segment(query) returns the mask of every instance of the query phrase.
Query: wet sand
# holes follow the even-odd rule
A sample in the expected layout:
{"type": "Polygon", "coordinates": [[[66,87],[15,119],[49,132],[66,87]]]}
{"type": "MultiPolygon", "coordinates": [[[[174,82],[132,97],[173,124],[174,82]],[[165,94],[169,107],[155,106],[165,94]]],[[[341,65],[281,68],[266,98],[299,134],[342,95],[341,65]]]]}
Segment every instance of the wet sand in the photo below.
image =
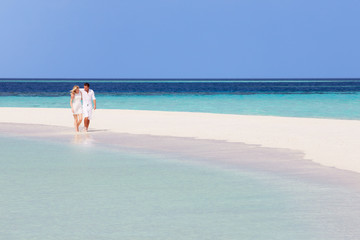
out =
{"type": "Polygon", "coordinates": [[[43,140],[75,145],[82,148],[108,148],[108,150],[137,152],[149,154],[156,154],[173,158],[177,158],[181,161],[202,164],[210,164],[214,166],[225,168],[264,172],[302,181],[334,186],[347,187],[360,191],[360,174],[356,172],[338,169],[337,168],[324,166],[305,158],[303,152],[288,149],[264,147],[259,145],[236,142],[229,142],[221,140],[216,140],[198,139],[187,137],[158,136],[143,134],[118,133],[103,129],[93,129],[86,133],[74,133],[73,128],[45,125],[29,124],[0,123],[0,135],[43,140]]]}

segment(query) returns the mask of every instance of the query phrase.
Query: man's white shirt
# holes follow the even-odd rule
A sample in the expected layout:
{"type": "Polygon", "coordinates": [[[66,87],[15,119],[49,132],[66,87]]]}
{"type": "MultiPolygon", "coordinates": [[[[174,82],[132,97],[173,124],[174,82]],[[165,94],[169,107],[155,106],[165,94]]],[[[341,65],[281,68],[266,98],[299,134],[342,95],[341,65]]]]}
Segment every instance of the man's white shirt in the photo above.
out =
{"type": "Polygon", "coordinates": [[[88,108],[92,109],[92,100],[96,100],[94,92],[92,89],[89,89],[89,90],[87,93],[83,88],[81,89],[80,90],[82,94],[83,104],[83,108],[88,108]]]}

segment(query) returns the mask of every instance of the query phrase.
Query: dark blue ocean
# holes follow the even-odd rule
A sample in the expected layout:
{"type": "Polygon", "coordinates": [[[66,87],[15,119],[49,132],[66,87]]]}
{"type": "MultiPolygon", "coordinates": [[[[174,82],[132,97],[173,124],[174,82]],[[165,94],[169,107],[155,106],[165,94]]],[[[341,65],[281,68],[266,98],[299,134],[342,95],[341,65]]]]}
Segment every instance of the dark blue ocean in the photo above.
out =
{"type": "Polygon", "coordinates": [[[287,94],[326,93],[353,93],[360,92],[360,80],[235,80],[203,80],[199,79],[189,80],[150,80],[119,80],[113,79],[109,80],[96,80],[76,79],[72,80],[66,79],[56,79],[58,80],[47,79],[35,80],[37,79],[9,80],[4,79],[0,81],[0,96],[63,96],[68,95],[69,90],[75,85],[83,86],[84,82],[89,82],[92,88],[98,93],[106,95],[145,94],[150,94],[154,95],[163,94],[287,94]]]}
{"type": "Polygon", "coordinates": [[[65,108],[69,107],[69,91],[75,85],[82,87],[84,82],[89,82],[91,88],[95,91],[99,108],[114,109],[155,110],[168,111],[204,112],[230,114],[265,115],[300,117],[331,118],[340,119],[360,119],[360,80],[356,79],[253,79],[249,80],[237,79],[158,79],[29,79],[1,79],[0,84],[0,107],[42,107],[65,108]]]}

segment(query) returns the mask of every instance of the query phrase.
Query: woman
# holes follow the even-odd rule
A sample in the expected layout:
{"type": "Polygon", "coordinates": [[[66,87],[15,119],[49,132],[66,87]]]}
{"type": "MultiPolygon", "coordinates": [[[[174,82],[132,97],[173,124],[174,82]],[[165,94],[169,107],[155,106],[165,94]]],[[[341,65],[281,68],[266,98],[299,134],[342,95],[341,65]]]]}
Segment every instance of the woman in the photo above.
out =
{"type": "Polygon", "coordinates": [[[80,91],[79,86],[75,85],[71,91],[70,92],[71,96],[70,103],[71,108],[74,118],[74,125],[77,133],[78,131],[79,133],[79,127],[82,121],[82,113],[83,113],[82,109],[82,105],[81,101],[82,99],[82,94],[80,91]]]}

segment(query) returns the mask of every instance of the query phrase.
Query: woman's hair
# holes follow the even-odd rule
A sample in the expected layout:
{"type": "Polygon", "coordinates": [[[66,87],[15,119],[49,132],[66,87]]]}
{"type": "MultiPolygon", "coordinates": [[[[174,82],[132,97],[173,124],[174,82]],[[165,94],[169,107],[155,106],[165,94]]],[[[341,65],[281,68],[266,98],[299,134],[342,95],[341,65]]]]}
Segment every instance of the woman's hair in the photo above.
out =
{"type": "Polygon", "coordinates": [[[70,94],[75,94],[77,89],[79,89],[79,86],[75,85],[71,91],[70,90],[70,94]]]}

